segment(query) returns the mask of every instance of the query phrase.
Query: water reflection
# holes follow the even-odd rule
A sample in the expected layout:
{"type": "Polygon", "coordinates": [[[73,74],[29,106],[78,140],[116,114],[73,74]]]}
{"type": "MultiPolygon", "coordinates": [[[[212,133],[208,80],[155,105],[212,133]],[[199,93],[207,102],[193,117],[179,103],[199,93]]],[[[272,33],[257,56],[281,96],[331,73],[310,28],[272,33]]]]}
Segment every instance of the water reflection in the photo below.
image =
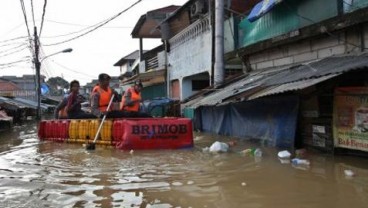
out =
{"type": "Polygon", "coordinates": [[[368,196],[368,166],[367,159],[352,157],[335,157],[309,152],[308,158],[312,164],[306,168],[293,167],[290,163],[281,163],[277,157],[278,149],[261,147],[264,156],[260,159],[238,153],[247,148],[258,147],[257,144],[238,141],[230,153],[216,154],[202,152],[202,148],[209,146],[215,141],[228,141],[232,138],[210,136],[197,133],[195,141],[196,147],[190,150],[144,151],[136,151],[132,154],[127,151],[121,151],[109,148],[99,148],[89,153],[82,145],[39,141],[34,123],[27,123],[8,132],[1,132],[0,137],[0,201],[3,207],[226,207],[247,207],[251,208],[272,207],[366,207],[368,196]],[[351,178],[346,178],[344,172],[347,168],[356,174],[351,178]]]}

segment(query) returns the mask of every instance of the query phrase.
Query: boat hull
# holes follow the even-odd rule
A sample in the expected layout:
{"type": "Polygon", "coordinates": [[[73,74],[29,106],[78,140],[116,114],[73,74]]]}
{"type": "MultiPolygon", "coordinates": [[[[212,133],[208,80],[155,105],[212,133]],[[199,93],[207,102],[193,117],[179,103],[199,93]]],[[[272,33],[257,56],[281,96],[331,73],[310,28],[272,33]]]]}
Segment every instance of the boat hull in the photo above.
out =
{"type": "MultiPolygon", "coordinates": [[[[116,148],[124,150],[153,149],[176,149],[189,148],[193,147],[193,137],[192,120],[185,118],[125,118],[127,119],[106,120],[104,123],[96,141],[96,145],[112,146],[116,148]]],[[[38,135],[41,140],[47,140],[60,142],[79,143],[91,143],[95,137],[100,121],[99,119],[76,119],[72,120],[44,120],[39,123],[38,135]]]]}

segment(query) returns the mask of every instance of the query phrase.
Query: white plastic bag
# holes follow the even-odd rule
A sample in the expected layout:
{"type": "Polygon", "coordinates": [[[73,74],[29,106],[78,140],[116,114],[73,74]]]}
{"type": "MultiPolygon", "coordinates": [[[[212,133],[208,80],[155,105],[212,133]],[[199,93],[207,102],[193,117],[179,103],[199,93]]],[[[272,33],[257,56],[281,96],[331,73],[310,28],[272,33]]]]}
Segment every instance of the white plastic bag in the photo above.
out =
{"type": "Polygon", "coordinates": [[[290,158],[291,154],[289,151],[286,150],[278,152],[278,156],[279,158],[284,159],[290,158]]]}
{"type": "Polygon", "coordinates": [[[217,142],[215,142],[210,146],[209,151],[210,152],[227,152],[229,149],[229,145],[225,143],[216,141],[217,142]]]}

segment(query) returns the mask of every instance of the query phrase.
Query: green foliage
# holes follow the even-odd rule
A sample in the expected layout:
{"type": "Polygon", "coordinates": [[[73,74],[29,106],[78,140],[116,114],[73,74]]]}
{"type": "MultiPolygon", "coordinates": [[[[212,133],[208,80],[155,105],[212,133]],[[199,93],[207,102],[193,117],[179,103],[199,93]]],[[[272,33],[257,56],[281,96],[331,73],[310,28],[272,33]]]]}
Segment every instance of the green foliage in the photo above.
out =
{"type": "Polygon", "coordinates": [[[69,82],[64,79],[61,77],[50,77],[46,82],[48,85],[50,89],[50,95],[56,95],[54,96],[62,95],[63,93],[63,89],[68,89],[69,87],[69,82]]]}

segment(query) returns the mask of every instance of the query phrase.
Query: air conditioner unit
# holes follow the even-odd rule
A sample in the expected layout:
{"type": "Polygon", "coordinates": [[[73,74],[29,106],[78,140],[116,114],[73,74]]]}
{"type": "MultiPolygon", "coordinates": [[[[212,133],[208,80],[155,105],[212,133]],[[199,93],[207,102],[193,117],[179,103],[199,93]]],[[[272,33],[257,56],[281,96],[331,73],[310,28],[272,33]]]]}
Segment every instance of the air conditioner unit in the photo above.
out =
{"type": "Polygon", "coordinates": [[[200,16],[198,15],[203,14],[204,4],[204,2],[200,0],[199,0],[195,2],[194,3],[191,7],[190,10],[191,17],[200,16]]]}

